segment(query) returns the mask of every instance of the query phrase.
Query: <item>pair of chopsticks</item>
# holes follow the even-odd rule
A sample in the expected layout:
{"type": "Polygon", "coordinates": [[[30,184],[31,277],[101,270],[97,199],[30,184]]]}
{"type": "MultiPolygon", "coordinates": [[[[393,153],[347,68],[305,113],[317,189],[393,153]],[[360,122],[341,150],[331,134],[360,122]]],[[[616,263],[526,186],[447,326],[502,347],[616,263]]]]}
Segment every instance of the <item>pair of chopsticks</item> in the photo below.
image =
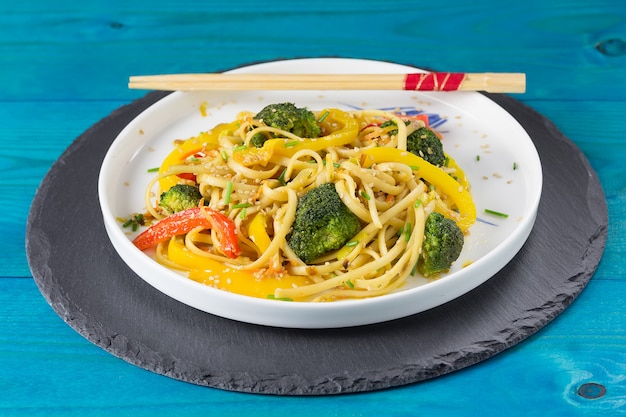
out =
{"type": "Polygon", "coordinates": [[[431,72],[427,73],[399,74],[253,74],[231,73],[181,74],[138,76],[130,77],[128,86],[132,89],[178,91],[229,90],[400,90],[423,91],[482,91],[496,93],[524,93],[526,88],[526,78],[524,73],[478,73],[431,72]]]}

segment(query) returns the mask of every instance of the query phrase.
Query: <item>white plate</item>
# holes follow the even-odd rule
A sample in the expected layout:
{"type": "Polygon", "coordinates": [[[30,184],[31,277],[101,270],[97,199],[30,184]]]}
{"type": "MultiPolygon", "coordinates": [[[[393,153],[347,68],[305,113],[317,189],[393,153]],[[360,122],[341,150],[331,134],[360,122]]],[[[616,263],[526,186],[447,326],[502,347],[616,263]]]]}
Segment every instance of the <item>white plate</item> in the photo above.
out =
{"type": "MultiPolygon", "coordinates": [[[[400,318],[427,310],[459,297],[486,281],[509,262],[524,244],[534,224],[542,187],[542,170],[537,152],[529,136],[514,118],[496,104],[481,94],[468,92],[425,93],[400,91],[239,91],[235,92],[175,92],[151,106],[130,123],[116,138],[104,159],[99,178],[99,196],[106,230],[115,249],[131,269],[156,289],[181,302],[209,313],[239,321],[272,326],[299,328],[333,328],[368,324],[400,318]],[[427,112],[438,130],[443,133],[445,149],[465,171],[472,185],[472,193],[480,219],[471,229],[460,257],[448,274],[433,282],[415,279],[399,292],[375,298],[324,303],[302,303],[260,299],[231,293],[202,285],[160,265],[132,244],[132,238],[116,219],[144,209],[143,190],[152,176],[146,170],[158,166],[171,149],[173,139],[185,139],[207,130],[220,122],[232,121],[240,110],[259,111],[265,104],[290,101],[313,110],[331,107],[347,109],[410,107],[427,112]],[[484,208],[509,214],[508,219],[484,214],[484,208]],[[206,116],[200,110],[205,104],[206,116]]],[[[249,73],[400,73],[417,72],[415,68],[383,62],[365,60],[326,58],[281,61],[240,68],[232,72],[249,73]]]]}

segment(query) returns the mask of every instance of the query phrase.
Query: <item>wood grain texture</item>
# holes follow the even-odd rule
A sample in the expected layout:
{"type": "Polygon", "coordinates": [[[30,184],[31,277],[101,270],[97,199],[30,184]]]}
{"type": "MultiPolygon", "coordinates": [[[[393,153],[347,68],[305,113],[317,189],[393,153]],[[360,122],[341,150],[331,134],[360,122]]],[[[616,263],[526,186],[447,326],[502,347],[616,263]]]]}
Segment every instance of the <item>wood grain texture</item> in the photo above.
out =
{"type": "Polygon", "coordinates": [[[299,57],[336,56],[390,60],[405,64],[415,64],[444,71],[477,72],[527,72],[529,86],[525,98],[579,97],[606,99],[623,97],[626,92],[626,73],[616,70],[615,64],[623,64],[626,57],[606,57],[595,47],[600,41],[625,35],[624,7],[607,0],[592,4],[583,1],[509,2],[492,7],[487,3],[438,2],[437,7],[401,2],[308,2],[304,12],[292,3],[281,1],[264,8],[253,2],[213,2],[209,4],[169,4],[161,0],[143,8],[140,1],[111,7],[104,3],[89,7],[52,7],[42,0],[31,0],[20,12],[4,5],[6,13],[0,13],[0,24],[5,29],[0,36],[0,53],[11,57],[0,69],[0,79],[13,80],[0,94],[0,99],[73,99],[132,98],[137,96],[124,88],[127,75],[176,72],[212,72],[259,61],[299,57]],[[33,77],[22,68],[45,68],[46,77],[33,77]],[[612,87],[608,89],[596,89],[599,79],[612,87]],[[81,83],[66,74],[80,74],[81,83]]]}
{"type": "Polygon", "coordinates": [[[0,138],[2,142],[2,149],[0,153],[0,189],[5,199],[6,215],[0,217],[0,230],[15,239],[3,239],[0,243],[0,277],[29,277],[30,274],[24,251],[25,226],[30,205],[38,186],[54,162],[73,141],[85,130],[116,108],[124,102],[98,101],[83,102],[75,101],[26,101],[4,102],[0,101],[0,138]]]}
{"type": "Polygon", "coordinates": [[[480,410],[483,416],[501,416],[502,410],[510,409],[509,415],[534,415],[527,410],[542,410],[541,415],[556,416],[616,415],[626,400],[626,390],[618,378],[625,373],[626,352],[616,353],[615,347],[626,344],[626,336],[617,337],[612,326],[618,319],[612,316],[613,307],[609,302],[597,303],[612,290],[616,300],[626,300],[626,285],[616,286],[604,281],[591,283],[575,304],[539,333],[525,342],[481,364],[449,375],[413,385],[378,392],[343,396],[298,398],[234,393],[182,383],[144,371],[112,356],[83,339],[58,318],[38,294],[32,280],[0,279],[0,357],[9,373],[0,377],[0,415],[47,415],[55,411],[66,415],[97,416],[107,411],[122,415],[181,415],[205,415],[209,409],[212,415],[287,415],[295,413],[305,416],[326,415],[389,415],[396,416],[419,415],[424,409],[443,416],[459,415],[460,410],[480,410]],[[606,384],[610,391],[604,398],[591,401],[575,395],[579,386],[590,381],[606,384]],[[586,314],[592,307],[598,315],[586,314]],[[26,312],[19,306],[30,306],[26,312]]]}
{"type": "Polygon", "coordinates": [[[0,415],[154,415],[282,415],[401,416],[412,415],[609,416],[626,415],[626,315],[626,188],[624,122],[626,111],[626,5],[619,1],[555,0],[461,2],[450,0],[429,3],[406,1],[308,1],[305,9],[293,0],[223,2],[219,1],[96,1],[90,2],[27,0],[0,3],[0,77],[4,82],[0,94],[0,186],[6,211],[0,220],[0,376],[0,415]],[[316,56],[337,56],[386,60],[445,71],[518,71],[528,73],[528,92],[517,97],[546,116],[582,149],[601,178],[609,209],[609,235],[604,258],[588,286],[570,308],[531,339],[475,367],[412,386],[358,395],[298,399],[233,393],[182,383],[133,367],[90,344],[61,321],[43,299],[31,279],[24,252],[25,221],[35,189],[51,165],[78,135],[116,108],[144,94],[124,87],[129,74],[218,71],[259,61],[316,56]],[[589,381],[605,385],[607,394],[593,401],[577,395],[578,388],[589,381]]]}

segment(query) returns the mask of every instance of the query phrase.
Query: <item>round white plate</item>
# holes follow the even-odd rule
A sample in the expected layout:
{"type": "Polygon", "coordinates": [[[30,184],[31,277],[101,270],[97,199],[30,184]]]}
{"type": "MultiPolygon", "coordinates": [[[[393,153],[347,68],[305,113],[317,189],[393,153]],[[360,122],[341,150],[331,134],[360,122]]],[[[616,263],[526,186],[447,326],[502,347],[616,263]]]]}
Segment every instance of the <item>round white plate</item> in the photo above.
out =
{"type": "MultiPolygon", "coordinates": [[[[212,314],[248,323],[293,328],[332,328],[370,324],[412,315],[443,304],[468,292],[490,278],[510,261],[524,244],[534,224],[542,188],[542,172],[539,157],[530,137],[515,119],[503,109],[482,94],[470,92],[343,91],[226,91],[222,92],[175,92],[152,105],[131,122],[116,138],[106,155],[100,173],[98,191],[106,230],[115,249],[130,268],[150,285],[178,301],[212,314]],[[465,171],[471,185],[479,219],[471,228],[461,255],[449,273],[432,282],[417,277],[398,292],[376,298],[319,303],[288,302],[248,297],[205,286],[159,264],[132,244],[133,235],[123,228],[117,218],[144,211],[144,188],[153,175],[147,169],[159,166],[164,157],[171,151],[173,139],[186,139],[219,123],[231,121],[242,110],[256,112],[266,105],[285,101],[314,110],[332,107],[346,109],[369,108],[402,109],[428,113],[431,123],[444,137],[444,148],[465,171]],[[506,218],[486,214],[485,209],[506,213],[506,218]]],[[[412,67],[370,60],[325,58],[279,61],[240,68],[231,72],[246,73],[407,73],[420,71],[412,67]]]]}

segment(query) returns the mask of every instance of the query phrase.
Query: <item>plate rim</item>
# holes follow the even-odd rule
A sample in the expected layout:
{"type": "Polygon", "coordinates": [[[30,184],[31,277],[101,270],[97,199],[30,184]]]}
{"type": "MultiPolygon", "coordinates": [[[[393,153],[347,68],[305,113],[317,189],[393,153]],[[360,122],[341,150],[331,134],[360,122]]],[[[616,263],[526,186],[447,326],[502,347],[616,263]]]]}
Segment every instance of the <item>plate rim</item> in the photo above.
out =
{"type": "MultiPolygon", "coordinates": [[[[426,311],[463,295],[490,279],[514,257],[524,244],[533,228],[542,192],[543,176],[541,169],[535,174],[539,176],[538,190],[528,202],[532,215],[522,221],[522,227],[516,227],[513,234],[517,236],[517,244],[506,246],[506,250],[494,249],[477,261],[486,264],[485,258],[499,254],[507,258],[506,262],[494,263],[484,268],[488,277],[464,282],[465,288],[451,297],[441,295],[437,290],[448,285],[447,277],[430,282],[426,285],[441,299],[418,309],[411,308],[393,313],[382,314],[376,319],[357,320],[348,318],[337,319],[336,314],[354,311],[357,302],[360,309],[367,309],[373,304],[378,306],[383,298],[389,303],[405,300],[415,288],[379,297],[345,302],[323,303],[283,303],[231,293],[206,286],[184,277],[159,264],[133,246],[128,238],[122,239],[121,245],[116,238],[120,238],[121,231],[116,223],[115,216],[107,216],[105,204],[108,200],[103,191],[106,187],[106,179],[102,174],[119,138],[123,138],[139,122],[157,108],[167,106],[186,93],[174,92],[154,102],[126,125],[112,143],[104,159],[98,180],[98,192],[106,230],[112,245],[126,264],[145,281],[163,293],[183,303],[211,314],[249,323],[288,328],[312,328],[319,329],[357,326],[387,321],[426,311]],[[206,304],[195,297],[182,297],[175,291],[170,290],[174,282],[191,291],[201,288],[208,294],[221,298],[224,305],[232,303],[245,303],[248,307],[243,311],[232,312],[216,311],[214,307],[207,309],[206,304]],[[305,322],[295,323],[285,317],[285,309],[300,313],[309,313],[315,316],[305,322]],[[153,274],[165,274],[176,279],[170,282],[162,282],[153,278],[153,274]],[[147,264],[143,265],[134,257],[128,254],[140,252],[149,260],[147,264]],[[137,271],[143,266],[149,268],[142,273],[137,271]],[[262,310],[266,316],[259,316],[258,309],[262,310]]],[[[264,69],[271,69],[277,65],[296,63],[325,62],[360,64],[372,63],[395,68],[422,70],[407,65],[375,60],[346,58],[299,58],[277,61],[272,61],[238,67],[232,70],[237,72],[253,70],[261,65],[264,69]]],[[[475,92],[471,92],[476,97],[480,97],[506,115],[515,126],[523,131],[541,168],[538,152],[532,140],[521,124],[505,109],[485,95],[475,92]]],[[[464,270],[454,272],[455,277],[469,274],[464,270]]]]}

